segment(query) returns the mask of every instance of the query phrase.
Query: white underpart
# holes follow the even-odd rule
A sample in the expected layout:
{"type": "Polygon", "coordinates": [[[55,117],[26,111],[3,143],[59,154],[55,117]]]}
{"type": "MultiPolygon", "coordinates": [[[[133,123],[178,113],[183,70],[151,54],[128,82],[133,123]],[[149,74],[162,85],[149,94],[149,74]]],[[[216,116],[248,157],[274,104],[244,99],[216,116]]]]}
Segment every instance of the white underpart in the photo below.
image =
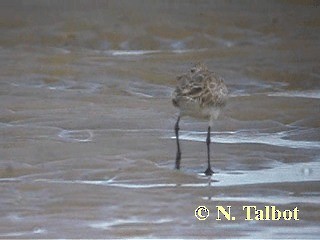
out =
{"type": "Polygon", "coordinates": [[[209,126],[212,127],[213,125],[213,121],[217,119],[220,113],[221,108],[220,110],[220,108],[213,107],[211,108],[204,109],[204,111],[208,111],[210,113],[209,126]]]}
{"type": "Polygon", "coordinates": [[[213,125],[213,121],[217,119],[220,113],[221,109],[222,108],[216,107],[201,107],[198,103],[190,101],[181,101],[180,104],[180,115],[181,117],[186,116],[190,116],[198,118],[205,118],[209,120],[209,126],[212,127],[213,125]]]}

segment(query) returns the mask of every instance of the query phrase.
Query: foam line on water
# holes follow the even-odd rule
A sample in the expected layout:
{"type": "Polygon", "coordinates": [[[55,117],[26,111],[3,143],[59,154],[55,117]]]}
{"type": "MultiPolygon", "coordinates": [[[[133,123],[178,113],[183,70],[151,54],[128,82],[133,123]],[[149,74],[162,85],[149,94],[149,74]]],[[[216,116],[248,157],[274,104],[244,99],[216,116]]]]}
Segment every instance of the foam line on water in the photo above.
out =
{"type": "Polygon", "coordinates": [[[172,222],[174,220],[168,219],[164,219],[166,218],[155,220],[142,220],[136,217],[131,217],[127,219],[116,219],[113,221],[105,221],[97,222],[89,224],[89,227],[99,229],[107,229],[111,227],[116,226],[127,224],[159,224],[172,222]]]}
{"type": "MultiPolygon", "coordinates": [[[[212,141],[218,143],[224,143],[237,144],[246,143],[259,144],[263,144],[282,147],[292,148],[315,149],[320,149],[320,141],[306,141],[285,139],[283,138],[290,136],[290,132],[288,131],[279,132],[271,133],[261,133],[253,131],[236,131],[234,132],[230,132],[214,133],[214,137],[212,137],[212,141]]],[[[180,135],[180,140],[187,140],[194,141],[205,142],[206,138],[206,132],[188,132],[180,135]]],[[[175,135],[170,138],[175,139],[175,135]]]]}
{"type": "Polygon", "coordinates": [[[104,51],[105,54],[115,56],[134,56],[145,55],[150,54],[159,53],[162,51],[158,50],[113,50],[109,51],[104,51]]]}
{"type": "MultiPolygon", "coordinates": [[[[256,196],[242,197],[225,197],[227,196],[219,197],[211,197],[210,200],[216,202],[228,202],[232,201],[241,202],[248,202],[257,203],[257,202],[261,203],[280,204],[290,204],[299,202],[300,203],[318,204],[319,200],[319,196],[308,197],[304,196],[286,196],[281,195],[277,196],[266,196],[260,197],[256,196]]],[[[207,197],[203,197],[204,201],[205,200],[209,199],[207,197]]]]}
{"type": "Polygon", "coordinates": [[[211,177],[214,179],[218,179],[218,181],[213,185],[218,186],[235,186],[239,185],[262,184],[280,183],[287,182],[299,182],[316,181],[320,181],[320,164],[319,159],[315,162],[304,163],[288,164],[282,164],[278,165],[273,168],[269,169],[265,169],[253,171],[243,171],[242,174],[233,174],[219,173],[211,177]]]}
{"type": "Polygon", "coordinates": [[[294,97],[307,98],[311,98],[320,99],[320,90],[306,90],[304,91],[292,91],[280,92],[268,93],[268,96],[283,97],[294,97]]]}
{"type": "Polygon", "coordinates": [[[111,50],[103,51],[103,54],[114,56],[139,56],[155,54],[166,53],[171,53],[180,54],[196,52],[201,52],[208,51],[208,49],[204,48],[200,48],[202,49],[182,49],[164,50],[111,50]]]}

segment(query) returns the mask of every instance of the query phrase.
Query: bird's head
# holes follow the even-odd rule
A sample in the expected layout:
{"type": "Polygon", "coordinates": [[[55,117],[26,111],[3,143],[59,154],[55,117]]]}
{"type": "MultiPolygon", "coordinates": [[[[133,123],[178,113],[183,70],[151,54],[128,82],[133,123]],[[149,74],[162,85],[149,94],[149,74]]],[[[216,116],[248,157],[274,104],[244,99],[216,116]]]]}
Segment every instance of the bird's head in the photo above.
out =
{"type": "Polygon", "coordinates": [[[193,67],[192,66],[190,70],[191,74],[193,74],[197,73],[201,71],[206,71],[208,70],[207,66],[203,63],[199,62],[200,63],[196,63],[193,67]]]}

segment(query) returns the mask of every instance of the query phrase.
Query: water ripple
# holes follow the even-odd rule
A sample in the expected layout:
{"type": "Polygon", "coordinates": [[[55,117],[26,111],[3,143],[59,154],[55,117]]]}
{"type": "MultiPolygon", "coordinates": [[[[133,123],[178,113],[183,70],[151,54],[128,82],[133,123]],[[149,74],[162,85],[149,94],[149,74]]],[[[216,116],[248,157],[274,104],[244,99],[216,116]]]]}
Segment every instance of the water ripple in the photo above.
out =
{"type": "Polygon", "coordinates": [[[0,233],[0,237],[4,237],[4,238],[8,237],[12,238],[10,237],[19,237],[27,235],[42,234],[48,233],[47,232],[47,230],[42,228],[35,228],[31,231],[14,232],[4,233],[0,233]]]}
{"type": "MultiPolygon", "coordinates": [[[[320,181],[320,162],[308,162],[310,163],[282,164],[277,164],[274,168],[257,170],[242,171],[237,174],[222,171],[211,176],[210,183],[210,187],[233,186],[260,184],[269,184],[287,182],[301,182],[320,181]],[[308,169],[308,171],[304,170],[308,169]]],[[[106,186],[133,189],[147,189],[170,188],[199,188],[208,186],[208,177],[199,176],[199,178],[207,181],[192,183],[176,183],[172,182],[160,183],[142,183],[141,178],[139,181],[135,180],[118,180],[114,177],[108,180],[68,180],[46,179],[37,179],[34,181],[62,184],[82,184],[106,186]]],[[[319,161],[319,159],[315,160],[319,161]]]]}
{"type": "Polygon", "coordinates": [[[160,97],[167,98],[171,96],[173,90],[172,88],[160,85],[146,83],[144,82],[134,82],[129,84],[126,91],[134,95],[136,95],[142,97],[150,98],[155,97],[160,97]]]}
{"type": "Polygon", "coordinates": [[[61,138],[66,141],[71,142],[91,142],[93,137],[93,132],[90,130],[63,130],[57,135],[61,138]]]}
{"type": "Polygon", "coordinates": [[[15,87],[32,88],[36,88],[52,90],[57,91],[74,91],[86,93],[93,93],[99,90],[102,86],[101,84],[97,83],[83,83],[68,79],[62,79],[44,75],[33,75],[29,77],[28,81],[22,82],[14,82],[10,83],[10,85],[15,87]]]}

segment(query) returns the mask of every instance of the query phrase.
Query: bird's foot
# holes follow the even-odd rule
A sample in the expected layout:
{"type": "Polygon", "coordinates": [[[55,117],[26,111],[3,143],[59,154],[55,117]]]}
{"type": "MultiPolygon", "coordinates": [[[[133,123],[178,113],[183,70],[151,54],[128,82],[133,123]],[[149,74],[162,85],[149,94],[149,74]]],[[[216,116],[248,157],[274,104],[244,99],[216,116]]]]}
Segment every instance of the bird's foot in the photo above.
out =
{"type": "Polygon", "coordinates": [[[175,169],[179,170],[180,168],[180,160],[176,160],[175,167],[175,169]]]}
{"type": "Polygon", "coordinates": [[[210,176],[214,173],[212,169],[210,168],[206,168],[208,169],[204,172],[206,176],[210,176]]]}

